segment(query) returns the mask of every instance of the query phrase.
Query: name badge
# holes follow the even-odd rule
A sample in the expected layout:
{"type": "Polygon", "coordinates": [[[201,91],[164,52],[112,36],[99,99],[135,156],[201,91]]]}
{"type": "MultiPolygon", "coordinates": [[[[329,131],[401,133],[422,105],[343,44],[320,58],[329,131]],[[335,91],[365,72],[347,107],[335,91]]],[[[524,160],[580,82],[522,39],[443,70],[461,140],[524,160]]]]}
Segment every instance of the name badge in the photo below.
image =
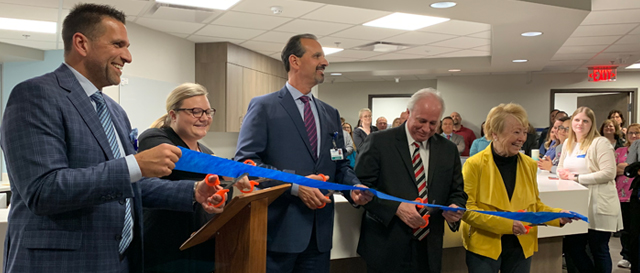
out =
{"type": "Polygon", "coordinates": [[[586,154],[581,154],[583,155],[577,155],[577,158],[585,158],[586,156],[586,154]]]}
{"type": "Polygon", "coordinates": [[[332,149],[330,149],[331,159],[332,160],[334,161],[343,160],[344,158],[343,154],[342,149],[334,148],[332,149]]]}

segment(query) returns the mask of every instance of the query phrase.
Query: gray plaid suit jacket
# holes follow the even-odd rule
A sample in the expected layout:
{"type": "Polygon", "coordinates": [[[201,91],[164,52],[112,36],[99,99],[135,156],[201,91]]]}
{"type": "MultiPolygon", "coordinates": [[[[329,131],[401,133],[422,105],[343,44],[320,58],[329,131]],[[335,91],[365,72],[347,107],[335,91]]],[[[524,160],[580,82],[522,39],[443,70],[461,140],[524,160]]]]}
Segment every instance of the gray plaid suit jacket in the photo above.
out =
{"type": "MultiPolygon", "coordinates": [[[[13,89],[9,98],[2,123],[0,143],[4,152],[11,185],[12,194],[4,256],[4,272],[118,272],[121,264],[118,247],[124,222],[125,198],[134,198],[134,239],[125,254],[129,261],[131,272],[142,272],[142,206],[193,212],[193,181],[167,181],[154,178],[144,178],[135,183],[131,183],[125,158],[114,159],[108,141],[95,110],[86,94],[68,67],[62,65],[51,73],[22,82],[13,89]]],[[[123,109],[109,97],[104,96],[116,129],[127,155],[135,153],[129,135],[131,130],[129,121],[123,109]]]]}

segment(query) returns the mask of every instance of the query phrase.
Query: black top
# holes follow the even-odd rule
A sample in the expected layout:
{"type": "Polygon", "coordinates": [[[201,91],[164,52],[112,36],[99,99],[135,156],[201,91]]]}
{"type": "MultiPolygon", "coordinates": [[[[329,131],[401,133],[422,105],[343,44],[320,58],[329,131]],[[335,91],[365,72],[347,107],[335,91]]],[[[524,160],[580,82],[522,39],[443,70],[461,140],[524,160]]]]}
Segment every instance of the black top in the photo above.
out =
{"type": "MultiPolygon", "coordinates": [[[[516,184],[516,177],[518,158],[518,154],[508,157],[504,157],[496,154],[493,147],[493,143],[491,143],[492,152],[495,163],[500,173],[506,188],[509,200],[511,200],[516,184]]],[[[502,246],[504,252],[507,249],[522,249],[516,235],[503,235],[501,239],[502,239],[502,246]]]]}
{"type": "MultiPolygon", "coordinates": [[[[214,214],[207,214],[200,205],[196,203],[194,212],[181,212],[157,209],[144,208],[143,212],[144,222],[144,254],[145,272],[212,272],[214,268],[215,241],[211,240],[183,251],[178,250],[182,243],[188,239],[192,233],[196,231],[212,218],[214,214]]],[[[149,149],[161,144],[166,143],[187,148],[186,144],[175,132],[171,127],[166,128],[151,128],[141,134],[139,140],[139,152],[149,149]]],[[[202,180],[207,175],[174,170],[170,175],[161,178],[169,180],[202,180]]],[[[214,153],[202,144],[198,143],[199,148],[203,153],[212,154],[214,153]]]]}
{"type": "MultiPolygon", "coordinates": [[[[356,149],[360,148],[368,136],[366,132],[359,127],[354,130],[353,131],[353,138],[356,149]]],[[[378,131],[378,127],[372,126],[371,125],[370,134],[374,132],[378,131]]]]}

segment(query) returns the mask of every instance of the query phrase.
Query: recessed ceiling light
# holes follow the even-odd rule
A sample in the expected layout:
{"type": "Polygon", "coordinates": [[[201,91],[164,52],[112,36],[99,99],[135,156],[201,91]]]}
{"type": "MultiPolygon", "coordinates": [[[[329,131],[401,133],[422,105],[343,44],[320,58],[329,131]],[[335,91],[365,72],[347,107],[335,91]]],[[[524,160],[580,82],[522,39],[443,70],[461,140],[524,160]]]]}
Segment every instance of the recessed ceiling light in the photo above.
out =
{"type": "Polygon", "coordinates": [[[7,18],[0,18],[0,29],[20,31],[36,32],[43,33],[56,33],[57,29],[57,23],[55,22],[40,21],[32,20],[17,19],[7,18]]]}
{"type": "Polygon", "coordinates": [[[640,63],[636,63],[634,64],[633,64],[629,66],[626,67],[626,69],[640,69],[640,63]]]}
{"type": "Polygon", "coordinates": [[[186,6],[202,8],[211,9],[224,10],[228,9],[240,1],[241,0],[182,0],[155,0],[156,2],[182,6],[186,6]]]}
{"type": "Polygon", "coordinates": [[[453,7],[457,5],[457,3],[453,2],[436,2],[431,4],[430,7],[435,8],[443,9],[445,8],[449,8],[453,7]]]}
{"type": "Polygon", "coordinates": [[[532,31],[530,32],[525,32],[521,34],[521,36],[528,37],[533,37],[542,35],[544,33],[537,31],[532,31]]]}
{"type": "Polygon", "coordinates": [[[405,30],[415,30],[451,20],[448,18],[444,18],[403,13],[394,13],[384,17],[365,23],[364,26],[368,26],[386,28],[405,30]]]}
{"type": "Polygon", "coordinates": [[[517,63],[524,63],[529,61],[525,59],[515,59],[517,60],[513,60],[512,62],[517,63]]]}
{"type": "Polygon", "coordinates": [[[339,52],[345,50],[342,48],[326,47],[322,47],[323,51],[326,57],[326,55],[328,55],[339,52]]]}
{"type": "Polygon", "coordinates": [[[330,75],[335,76],[340,76],[343,74],[341,73],[330,73],[330,75]]]}
{"type": "Polygon", "coordinates": [[[459,72],[462,70],[458,69],[450,69],[447,71],[452,72],[459,72]]]}

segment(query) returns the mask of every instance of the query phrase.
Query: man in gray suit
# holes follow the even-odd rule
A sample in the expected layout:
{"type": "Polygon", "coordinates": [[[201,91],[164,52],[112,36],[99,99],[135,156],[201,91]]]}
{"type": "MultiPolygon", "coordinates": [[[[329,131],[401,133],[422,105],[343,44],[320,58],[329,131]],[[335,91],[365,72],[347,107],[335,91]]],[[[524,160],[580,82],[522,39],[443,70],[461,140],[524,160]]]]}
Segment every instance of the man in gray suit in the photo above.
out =
{"type": "Polygon", "coordinates": [[[215,194],[220,187],[211,187],[201,181],[169,181],[152,178],[169,175],[182,153],[177,147],[165,144],[137,154],[132,143],[135,139],[127,115],[121,107],[100,91],[106,86],[119,84],[123,66],[131,61],[124,14],[108,6],[89,4],[75,6],[64,20],[62,32],[65,62],[56,71],[23,82],[16,86],[10,94],[1,128],[1,142],[11,183],[12,196],[4,254],[5,259],[4,272],[142,272],[142,206],[192,212],[197,201],[209,212],[222,212],[212,206],[222,200],[215,194]]]}
{"type": "Polygon", "coordinates": [[[465,150],[465,144],[464,137],[461,136],[454,133],[453,132],[453,127],[454,123],[452,118],[448,116],[444,118],[443,118],[441,122],[441,127],[443,132],[442,136],[455,143],[460,154],[461,153],[465,150]]]}

